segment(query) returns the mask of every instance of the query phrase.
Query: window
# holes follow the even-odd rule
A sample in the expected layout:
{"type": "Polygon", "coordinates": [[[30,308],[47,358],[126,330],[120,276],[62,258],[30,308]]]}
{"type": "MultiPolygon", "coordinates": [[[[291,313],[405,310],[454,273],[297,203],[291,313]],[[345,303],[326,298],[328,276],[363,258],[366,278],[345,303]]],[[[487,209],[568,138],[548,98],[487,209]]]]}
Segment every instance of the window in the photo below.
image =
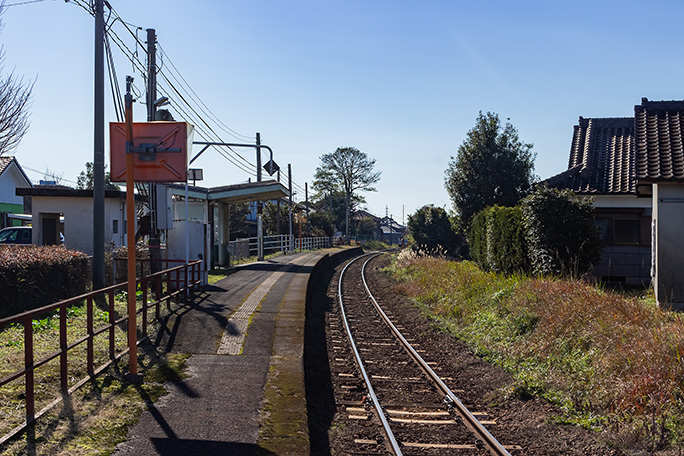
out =
{"type": "Polygon", "coordinates": [[[614,219],[613,228],[613,234],[614,232],[613,240],[615,244],[621,244],[638,245],[640,241],[640,219],[614,219]]]}
{"type": "Polygon", "coordinates": [[[118,222],[119,222],[118,220],[114,219],[112,222],[112,233],[114,234],[118,234],[119,230],[118,222]]]}

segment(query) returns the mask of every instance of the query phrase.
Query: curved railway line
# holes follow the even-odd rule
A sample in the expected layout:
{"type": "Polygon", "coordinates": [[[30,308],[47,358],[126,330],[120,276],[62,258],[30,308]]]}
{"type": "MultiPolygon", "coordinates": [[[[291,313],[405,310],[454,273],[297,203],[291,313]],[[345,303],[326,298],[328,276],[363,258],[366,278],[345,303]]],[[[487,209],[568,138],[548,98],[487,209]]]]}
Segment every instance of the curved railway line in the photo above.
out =
{"type": "Polygon", "coordinates": [[[349,442],[348,454],[438,455],[510,455],[509,451],[522,449],[515,445],[501,445],[485,427],[496,424],[482,411],[470,412],[447,385],[452,379],[439,377],[439,364],[425,360],[426,352],[411,339],[402,335],[402,327],[394,324],[392,315],[382,309],[379,298],[374,297],[365,279],[365,267],[381,253],[371,253],[350,260],[340,274],[338,284],[339,322],[331,322],[330,335],[334,353],[335,373],[340,380],[336,393],[337,402],[352,424],[347,431],[354,436],[349,442]]]}

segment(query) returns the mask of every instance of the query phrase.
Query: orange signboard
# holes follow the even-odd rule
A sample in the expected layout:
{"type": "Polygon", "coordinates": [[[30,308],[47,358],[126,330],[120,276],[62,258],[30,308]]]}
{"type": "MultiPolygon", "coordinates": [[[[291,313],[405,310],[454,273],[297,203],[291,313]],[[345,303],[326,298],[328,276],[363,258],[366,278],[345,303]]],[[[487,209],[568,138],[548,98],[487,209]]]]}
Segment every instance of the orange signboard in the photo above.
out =
{"type": "MultiPolygon", "coordinates": [[[[186,182],[187,176],[188,150],[191,150],[193,126],[184,122],[140,122],[132,124],[133,145],[131,149],[134,156],[134,181],[141,182],[186,182]]],[[[126,182],[126,132],[125,123],[119,123],[111,122],[110,127],[110,150],[111,182],[126,182]]]]}

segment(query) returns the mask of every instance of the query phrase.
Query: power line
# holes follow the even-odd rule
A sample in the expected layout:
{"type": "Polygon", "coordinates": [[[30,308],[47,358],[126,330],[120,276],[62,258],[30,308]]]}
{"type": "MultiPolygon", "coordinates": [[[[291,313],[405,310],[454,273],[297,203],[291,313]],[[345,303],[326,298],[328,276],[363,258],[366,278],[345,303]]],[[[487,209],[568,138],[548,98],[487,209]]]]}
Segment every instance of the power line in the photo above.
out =
{"type": "Polygon", "coordinates": [[[237,139],[242,140],[251,140],[252,137],[245,135],[239,133],[229,127],[218,118],[207,106],[200,98],[192,88],[187,82],[180,72],[166,53],[160,43],[159,47],[162,52],[162,54],[166,56],[166,59],[170,65],[176,72],[185,84],[189,89],[195,96],[197,100],[208,112],[211,117],[229,134],[237,139]]]}
{"type": "Polygon", "coordinates": [[[5,7],[8,7],[25,5],[29,4],[38,3],[46,1],[47,0],[29,0],[25,1],[16,3],[2,5],[5,7]]]}

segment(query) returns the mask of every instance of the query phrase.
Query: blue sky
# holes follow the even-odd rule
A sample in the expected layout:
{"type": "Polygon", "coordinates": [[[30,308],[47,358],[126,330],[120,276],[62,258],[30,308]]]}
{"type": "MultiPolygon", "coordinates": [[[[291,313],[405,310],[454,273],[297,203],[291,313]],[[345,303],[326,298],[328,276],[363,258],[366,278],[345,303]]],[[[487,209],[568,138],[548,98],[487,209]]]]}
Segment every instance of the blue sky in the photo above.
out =
{"type": "MultiPolygon", "coordinates": [[[[383,216],[386,210],[400,221],[426,203],[452,209],[444,184],[444,172],[480,111],[494,111],[517,126],[521,139],[534,144],[536,172],[543,179],[566,169],[573,128],[579,117],[629,117],[643,96],[653,100],[684,99],[682,86],[684,37],[680,23],[684,7],[677,1],[488,1],[307,1],[303,0],[195,1],[109,0],[118,13],[128,24],[157,30],[158,41],[168,57],[161,71],[171,71],[170,61],[219,121],[240,134],[236,136],[217,130],[226,142],[244,142],[260,131],[263,143],[270,145],[281,168],[290,163],[298,186],[311,181],[321,155],[342,146],[354,146],[377,160],[376,167],[383,173],[375,193],[366,194],[369,211],[383,216]]],[[[27,78],[37,78],[33,98],[31,128],[15,154],[35,182],[47,168],[71,182],[93,156],[93,20],[81,7],[59,0],[7,7],[0,36],[5,52],[5,73],[11,68],[27,78]]],[[[205,187],[244,182],[251,176],[210,150],[194,164],[204,169],[205,187]]],[[[140,92],[144,92],[143,78],[119,50],[114,48],[119,85],[123,88],[125,75],[132,75],[140,92]]],[[[135,51],[134,39],[119,23],[111,28],[135,51]]],[[[107,121],[115,121],[112,95],[107,91],[107,121]]],[[[145,106],[135,104],[135,120],[145,120],[145,106]]],[[[177,120],[185,120],[174,108],[180,103],[172,98],[170,108],[177,120]]],[[[247,161],[255,162],[253,150],[240,150],[247,161]]],[[[8,5],[23,1],[7,0],[8,5]]]]}

